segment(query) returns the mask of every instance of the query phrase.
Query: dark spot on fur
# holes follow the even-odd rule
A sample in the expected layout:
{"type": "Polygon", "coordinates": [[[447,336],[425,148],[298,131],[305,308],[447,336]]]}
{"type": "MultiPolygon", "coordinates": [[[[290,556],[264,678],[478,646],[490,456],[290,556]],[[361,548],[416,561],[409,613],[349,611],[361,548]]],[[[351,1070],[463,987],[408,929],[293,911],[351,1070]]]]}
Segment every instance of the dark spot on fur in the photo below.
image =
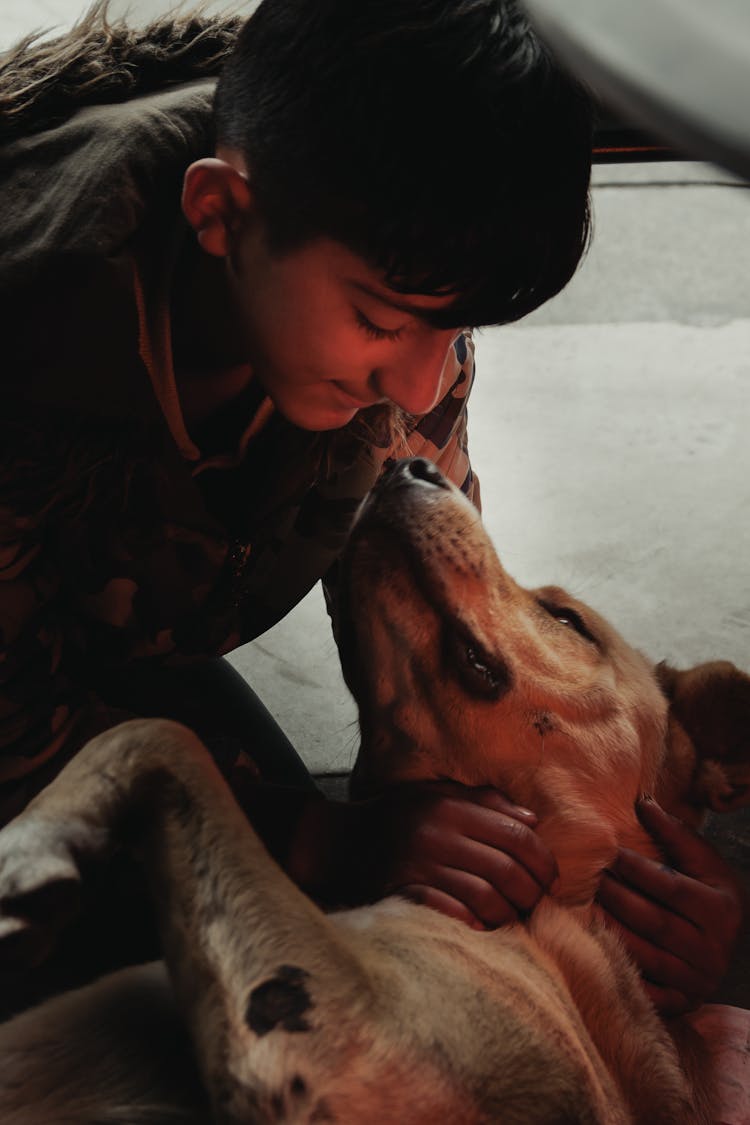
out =
{"type": "Polygon", "coordinates": [[[296,1097],[301,1097],[305,1095],[307,1091],[307,1085],[304,1079],[300,1075],[296,1075],[291,1079],[290,1087],[292,1095],[296,1097]]]}
{"type": "Polygon", "coordinates": [[[289,1032],[310,1031],[310,1025],[303,1015],[314,1005],[304,983],[310,974],[298,967],[282,964],[273,977],[254,988],[250,994],[246,1012],[246,1021],[250,1029],[261,1037],[278,1026],[289,1032]]]}
{"type": "Polygon", "coordinates": [[[550,733],[554,730],[554,723],[550,715],[545,712],[539,712],[533,722],[533,725],[540,736],[550,733]]]}

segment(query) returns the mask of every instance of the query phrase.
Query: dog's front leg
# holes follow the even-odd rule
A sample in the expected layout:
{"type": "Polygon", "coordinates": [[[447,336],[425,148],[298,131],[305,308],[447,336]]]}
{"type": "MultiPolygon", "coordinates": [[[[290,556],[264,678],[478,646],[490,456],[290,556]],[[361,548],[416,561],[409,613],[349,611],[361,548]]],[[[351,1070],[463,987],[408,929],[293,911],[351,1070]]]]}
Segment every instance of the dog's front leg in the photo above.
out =
{"type": "Polygon", "coordinates": [[[318,1099],[329,1078],[341,1070],[340,1054],[351,1058],[360,1029],[366,1027],[373,999],[366,974],[328,918],[292,883],[268,854],[215,769],[196,740],[189,753],[191,765],[169,775],[151,805],[155,812],[143,837],[144,854],[155,895],[166,959],[179,999],[189,1019],[204,1078],[218,1121],[236,1122],[292,1120],[308,1120],[310,1098],[318,1099]]]}
{"type": "Polygon", "coordinates": [[[160,720],[134,720],[92,740],[28,809],[0,834],[0,936],[55,930],[55,905],[71,909],[81,857],[101,856],[124,835],[143,860],[153,891],[166,958],[178,999],[190,1024],[200,1067],[219,1122],[307,1121],[312,1107],[303,1105],[328,1085],[324,1075],[336,1074],[338,1050],[350,1057],[372,999],[367,977],[331,923],[282,873],[249,825],[199,739],[179,724],[160,720]]]}

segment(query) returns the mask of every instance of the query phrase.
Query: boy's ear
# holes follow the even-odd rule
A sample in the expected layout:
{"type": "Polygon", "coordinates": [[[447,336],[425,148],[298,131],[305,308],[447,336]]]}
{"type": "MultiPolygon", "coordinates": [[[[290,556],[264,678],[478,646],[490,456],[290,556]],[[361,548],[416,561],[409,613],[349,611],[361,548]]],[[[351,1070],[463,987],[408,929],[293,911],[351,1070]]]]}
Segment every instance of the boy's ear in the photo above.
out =
{"type": "Polygon", "coordinates": [[[659,682],[670,704],[670,727],[676,721],[690,740],[697,759],[691,788],[693,797],[717,811],[726,811],[750,803],[750,677],[726,661],[714,661],[681,672],[664,663],[657,665],[656,671],[659,682]]]}
{"type": "Polygon", "coordinates": [[[229,162],[217,157],[201,159],[191,164],[186,171],[183,185],[182,208],[186,218],[197,234],[199,243],[204,250],[218,257],[225,257],[229,254],[231,236],[250,211],[252,200],[251,191],[246,176],[229,162]]]}

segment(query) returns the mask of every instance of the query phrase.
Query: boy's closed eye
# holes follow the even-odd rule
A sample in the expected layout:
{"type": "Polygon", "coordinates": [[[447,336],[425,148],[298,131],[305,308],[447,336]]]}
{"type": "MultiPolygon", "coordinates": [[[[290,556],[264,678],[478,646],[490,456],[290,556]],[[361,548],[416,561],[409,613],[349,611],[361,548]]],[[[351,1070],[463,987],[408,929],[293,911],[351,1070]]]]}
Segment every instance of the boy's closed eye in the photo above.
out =
{"type": "Polygon", "coordinates": [[[354,307],[355,318],[358,325],[371,339],[396,341],[401,337],[405,326],[401,326],[395,329],[386,329],[374,323],[359,309],[354,307]]]}

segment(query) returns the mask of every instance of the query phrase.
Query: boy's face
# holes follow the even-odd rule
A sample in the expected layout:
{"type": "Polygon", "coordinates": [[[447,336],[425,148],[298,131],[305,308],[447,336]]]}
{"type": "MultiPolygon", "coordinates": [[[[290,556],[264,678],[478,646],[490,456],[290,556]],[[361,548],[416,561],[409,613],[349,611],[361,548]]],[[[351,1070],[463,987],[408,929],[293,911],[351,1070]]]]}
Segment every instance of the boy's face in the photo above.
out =
{"type": "Polygon", "coordinates": [[[450,305],[453,296],[400,295],[387,288],[381,277],[363,260],[340,243],[323,238],[281,255],[270,253],[260,222],[250,223],[234,236],[227,260],[228,278],[246,354],[255,374],[281,414],[298,427],[309,430],[328,430],[346,425],[360,408],[388,401],[417,416],[430,410],[448,389],[454,374],[453,364],[445,364],[458,330],[431,328],[418,314],[450,305]]]}

